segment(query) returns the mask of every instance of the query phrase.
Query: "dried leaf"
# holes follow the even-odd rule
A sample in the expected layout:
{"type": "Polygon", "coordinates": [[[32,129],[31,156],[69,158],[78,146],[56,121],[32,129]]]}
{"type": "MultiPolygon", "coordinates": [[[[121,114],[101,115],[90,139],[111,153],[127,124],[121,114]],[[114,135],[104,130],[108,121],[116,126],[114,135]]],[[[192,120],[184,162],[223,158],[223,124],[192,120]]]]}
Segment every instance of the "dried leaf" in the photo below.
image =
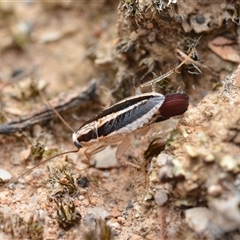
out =
{"type": "Polygon", "coordinates": [[[208,43],[208,47],[215,53],[221,57],[222,59],[230,61],[239,63],[240,61],[240,57],[236,47],[236,49],[235,50],[234,46],[237,47],[233,44],[236,42],[232,40],[221,36],[217,37],[208,43]]]}

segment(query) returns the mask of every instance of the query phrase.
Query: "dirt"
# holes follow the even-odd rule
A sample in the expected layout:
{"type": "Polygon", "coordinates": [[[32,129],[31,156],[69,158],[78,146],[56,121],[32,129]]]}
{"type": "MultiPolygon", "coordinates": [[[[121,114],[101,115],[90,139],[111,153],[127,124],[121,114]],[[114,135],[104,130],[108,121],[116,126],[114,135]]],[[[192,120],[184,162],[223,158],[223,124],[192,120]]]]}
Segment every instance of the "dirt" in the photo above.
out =
{"type": "MultiPolygon", "coordinates": [[[[71,128],[76,129],[91,117],[119,100],[134,94],[137,87],[175,68],[194,49],[193,57],[156,86],[156,90],[164,94],[175,92],[186,92],[190,98],[189,109],[181,116],[153,125],[147,136],[132,140],[131,146],[124,155],[121,162],[115,161],[116,144],[92,157],[90,166],[83,151],[57,157],[38,167],[10,184],[6,181],[1,187],[0,200],[0,213],[1,239],[171,239],[239,239],[240,205],[240,121],[239,16],[240,2],[232,1],[178,1],[125,1],[77,2],[73,1],[12,3],[0,2],[1,69],[0,78],[1,124],[6,124],[39,109],[46,104],[39,92],[47,99],[52,99],[63,93],[70,95],[70,91],[83,92],[93,80],[98,84],[94,101],[73,112],[63,112],[62,115],[71,128]],[[136,163],[140,170],[122,162],[136,163]],[[181,59],[177,52],[184,53],[181,59]]],[[[71,136],[72,132],[59,120],[38,121],[38,123],[21,131],[0,136],[1,150],[0,154],[1,166],[10,176],[0,172],[2,178],[16,178],[41,161],[62,152],[75,149],[71,136]]],[[[151,91],[151,85],[141,91],[151,91]]]]}

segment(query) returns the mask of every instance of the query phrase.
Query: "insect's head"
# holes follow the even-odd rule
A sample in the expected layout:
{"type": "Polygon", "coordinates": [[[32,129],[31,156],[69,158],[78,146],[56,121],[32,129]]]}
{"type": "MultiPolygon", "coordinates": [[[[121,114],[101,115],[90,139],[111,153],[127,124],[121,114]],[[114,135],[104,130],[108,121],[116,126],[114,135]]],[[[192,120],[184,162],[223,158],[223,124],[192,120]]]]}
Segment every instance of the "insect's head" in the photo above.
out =
{"type": "Polygon", "coordinates": [[[78,141],[76,132],[73,132],[72,137],[73,142],[74,144],[77,148],[78,149],[82,148],[84,146],[78,141]]]}

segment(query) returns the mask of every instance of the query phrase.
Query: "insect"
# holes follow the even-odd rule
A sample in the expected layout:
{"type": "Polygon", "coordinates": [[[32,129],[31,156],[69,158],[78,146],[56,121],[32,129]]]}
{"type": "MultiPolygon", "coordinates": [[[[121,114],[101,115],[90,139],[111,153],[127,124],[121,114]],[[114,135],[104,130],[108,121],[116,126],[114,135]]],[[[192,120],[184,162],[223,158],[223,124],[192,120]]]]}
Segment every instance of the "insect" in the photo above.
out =
{"type": "Polygon", "coordinates": [[[110,107],[83,124],[78,130],[74,131],[72,137],[74,145],[79,149],[84,147],[88,148],[84,152],[88,159],[93,155],[101,151],[109,145],[113,143],[120,143],[117,149],[116,154],[117,159],[120,160],[122,156],[130,145],[130,136],[132,135],[136,136],[141,135],[145,135],[148,131],[150,125],[156,122],[163,121],[171,117],[182,114],[187,110],[189,97],[185,94],[177,93],[164,96],[164,95],[155,92],[151,92],[127,98],[110,107]]]}

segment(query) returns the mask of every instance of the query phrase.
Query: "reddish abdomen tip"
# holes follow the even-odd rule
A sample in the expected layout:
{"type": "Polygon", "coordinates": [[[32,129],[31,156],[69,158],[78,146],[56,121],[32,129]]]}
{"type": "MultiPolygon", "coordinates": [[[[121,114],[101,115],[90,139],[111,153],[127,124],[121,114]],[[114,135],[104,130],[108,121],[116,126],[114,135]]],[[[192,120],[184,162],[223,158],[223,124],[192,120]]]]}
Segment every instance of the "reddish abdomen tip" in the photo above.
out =
{"type": "Polygon", "coordinates": [[[171,117],[183,114],[188,108],[189,103],[189,99],[188,95],[180,93],[173,93],[175,94],[170,94],[165,96],[165,100],[161,107],[160,108],[160,113],[163,118],[162,120],[167,119],[171,117]]]}

